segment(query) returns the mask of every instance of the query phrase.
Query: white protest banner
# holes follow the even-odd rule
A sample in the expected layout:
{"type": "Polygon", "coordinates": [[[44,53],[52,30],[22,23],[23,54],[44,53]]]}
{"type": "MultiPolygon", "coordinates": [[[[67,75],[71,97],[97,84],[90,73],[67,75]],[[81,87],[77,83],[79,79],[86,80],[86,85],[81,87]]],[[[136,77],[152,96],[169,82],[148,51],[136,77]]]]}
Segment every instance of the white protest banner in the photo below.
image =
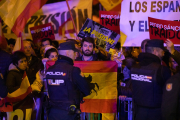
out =
{"type": "MultiPolygon", "coordinates": [[[[76,34],[75,33],[72,29],[74,29],[73,26],[72,21],[69,21],[63,26],[62,31],[62,35],[59,35],[58,31],[60,26],[70,18],[70,13],[67,6],[66,1],[62,1],[64,2],[59,2],[45,5],[39,10],[30,18],[26,24],[24,31],[22,34],[23,35],[23,39],[29,38],[32,39],[31,35],[30,30],[29,28],[40,25],[48,23],[51,23],[53,27],[56,41],[57,40],[62,40],[65,38],[63,37],[72,38],[76,38],[76,34]],[[71,33],[69,32],[68,33],[65,31],[72,31],[71,33]]],[[[71,11],[73,15],[74,21],[77,29],[77,33],[80,30],[87,18],[92,18],[92,0],[70,0],[72,1],[68,1],[71,11]]],[[[6,38],[16,38],[16,36],[15,35],[7,25],[3,24],[3,32],[6,38]]]]}
{"type": "Polygon", "coordinates": [[[126,41],[125,42],[123,46],[140,46],[142,41],[145,39],[149,38],[149,34],[148,17],[152,17],[158,19],[177,21],[180,21],[180,0],[147,0],[149,1],[141,0],[123,0],[121,4],[121,9],[120,24],[120,28],[123,33],[127,35],[126,41]]]}

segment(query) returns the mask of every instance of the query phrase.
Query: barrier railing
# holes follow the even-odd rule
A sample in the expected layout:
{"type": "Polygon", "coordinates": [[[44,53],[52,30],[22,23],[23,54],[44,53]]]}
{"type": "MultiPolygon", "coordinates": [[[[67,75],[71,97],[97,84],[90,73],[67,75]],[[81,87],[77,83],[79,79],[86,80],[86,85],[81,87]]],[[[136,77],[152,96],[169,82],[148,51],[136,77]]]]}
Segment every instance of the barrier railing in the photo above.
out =
{"type": "MultiPolygon", "coordinates": [[[[127,98],[123,101],[120,100],[120,96],[118,100],[118,105],[117,118],[113,120],[121,120],[120,109],[121,108],[119,108],[121,104],[124,104],[124,109],[123,109],[126,114],[127,112],[127,120],[132,120],[133,119],[132,104],[132,98],[127,98]]],[[[93,113],[83,113],[85,112],[81,113],[81,120],[85,120],[85,116],[87,119],[88,120],[97,120],[97,119],[98,118],[98,120],[101,120],[101,116],[100,118],[101,114],[100,116],[101,113],[98,113],[98,117],[97,117],[97,113],[96,115],[96,119],[95,117],[95,114],[93,113]]]]}

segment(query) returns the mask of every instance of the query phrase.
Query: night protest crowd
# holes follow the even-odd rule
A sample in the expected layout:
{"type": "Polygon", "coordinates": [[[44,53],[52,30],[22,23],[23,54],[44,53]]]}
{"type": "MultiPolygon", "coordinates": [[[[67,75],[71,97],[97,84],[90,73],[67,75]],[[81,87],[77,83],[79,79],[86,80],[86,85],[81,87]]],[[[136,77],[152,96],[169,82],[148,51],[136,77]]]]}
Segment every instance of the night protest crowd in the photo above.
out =
{"type": "MultiPolygon", "coordinates": [[[[74,67],[74,61],[116,61],[118,65],[117,80],[117,85],[118,95],[121,101],[124,101],[128,97],[132,97],[133,105],[133,120],[180,120],[179,107],[180,84],[179,80],[180,76],[179,69],[180,60],[178,51],[174,49],[174,45],[170,40],[166,40],[166,49],[164,46],[164,41],[155,39],[153,40],[145,39],[141,44],[141,48],[137,47],[123,47],[121,50],[121,43],[118,42],[114,49],[116,54],[111,54],[101,48],[96,46],[94,38],[86,37],[81,40],[67,39],[66,41],[59,44],[57,41],[46,38],[42,39],[40,46],[34,45],[30,39],[23,40],[24,51],[17,51],[12,53],[13,47],[15,43],[14,40],[8,40],[9,48],[8,50],[4,50],[0,49],[0,98],[6,98],[7,94],[16,91],[20,86],[25,72],[26,72],[32,91],[29,95],[26,96],[25,100],[30,100],[36,103],[36,107],[39,107],[38,112],[42,114],[31,115],[31,119],[44,120],[42,119],[57,120],[76,120],[80,119],[79,114],[81,113],[79,104],[83,102],[82,98],[90,94],[94,86],[89,83],[86,78],[78,67],[74,67]],[[50,67],[46,70],[45,66],[47,61],[56,61],[54,65],[50,67]],[[44,101],[41,104],[37,101],[44,101]],[[48,91],[45,95],[44,91],[48,91]]],[[[1,111],[1,117],[5,116],[7,115],[1,111]]],[[[86,119],[88,120],[90,114],[86,114],[86,119]]],[[[13,103],[13,106],[19,103],[13,103]]]]}

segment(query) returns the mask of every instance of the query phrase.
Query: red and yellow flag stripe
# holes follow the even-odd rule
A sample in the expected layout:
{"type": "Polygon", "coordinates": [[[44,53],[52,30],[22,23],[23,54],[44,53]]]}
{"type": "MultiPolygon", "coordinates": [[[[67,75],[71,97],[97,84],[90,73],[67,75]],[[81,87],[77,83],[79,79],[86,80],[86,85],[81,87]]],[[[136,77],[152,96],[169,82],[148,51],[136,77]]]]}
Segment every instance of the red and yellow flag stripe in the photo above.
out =
{"type": "Polygon", "coordinates": [[[115,113],[117,109],[116,105],[117,101],[117,63],[113,61],[82,61],[80,62],[75,62],[75,66],[79,67],[86,77],[88,77],[90,74],[92,77],[92,83],[97,83],[99,87],[99,91],[96,86],[95,90],[97,90],[97,93],[93,91],[92,92],[89,96],[85,97],[84,100],[85,101],[82,105],[81,103],[81,110],[82,112],[97,113],[115,113]]]}
{"type": "Polygon", "coordinates": [[[1,0],[0,3],[0,15],[3,20],[12,30],[16,35],[17,37],[21,31],[22,32],[28,19],[38,10],[48,1],[46,0],[1,0]]]}

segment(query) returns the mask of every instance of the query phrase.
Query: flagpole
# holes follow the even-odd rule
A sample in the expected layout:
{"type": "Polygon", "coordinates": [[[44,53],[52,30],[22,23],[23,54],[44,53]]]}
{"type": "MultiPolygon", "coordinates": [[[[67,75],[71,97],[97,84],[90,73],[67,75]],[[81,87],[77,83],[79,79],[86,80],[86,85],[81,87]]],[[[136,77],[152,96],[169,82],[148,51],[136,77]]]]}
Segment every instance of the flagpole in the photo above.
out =
{"type": "Polygon", "coordinates": [[[66,0],[67,6],[70,13],[71,19],[75,30],[76,34],[76,38],[79,40],[78,36],[77,35],[78,35],[77,31],[74,21],[71,10],[70,9],[69,5],[68,0],[66,0]]]}

